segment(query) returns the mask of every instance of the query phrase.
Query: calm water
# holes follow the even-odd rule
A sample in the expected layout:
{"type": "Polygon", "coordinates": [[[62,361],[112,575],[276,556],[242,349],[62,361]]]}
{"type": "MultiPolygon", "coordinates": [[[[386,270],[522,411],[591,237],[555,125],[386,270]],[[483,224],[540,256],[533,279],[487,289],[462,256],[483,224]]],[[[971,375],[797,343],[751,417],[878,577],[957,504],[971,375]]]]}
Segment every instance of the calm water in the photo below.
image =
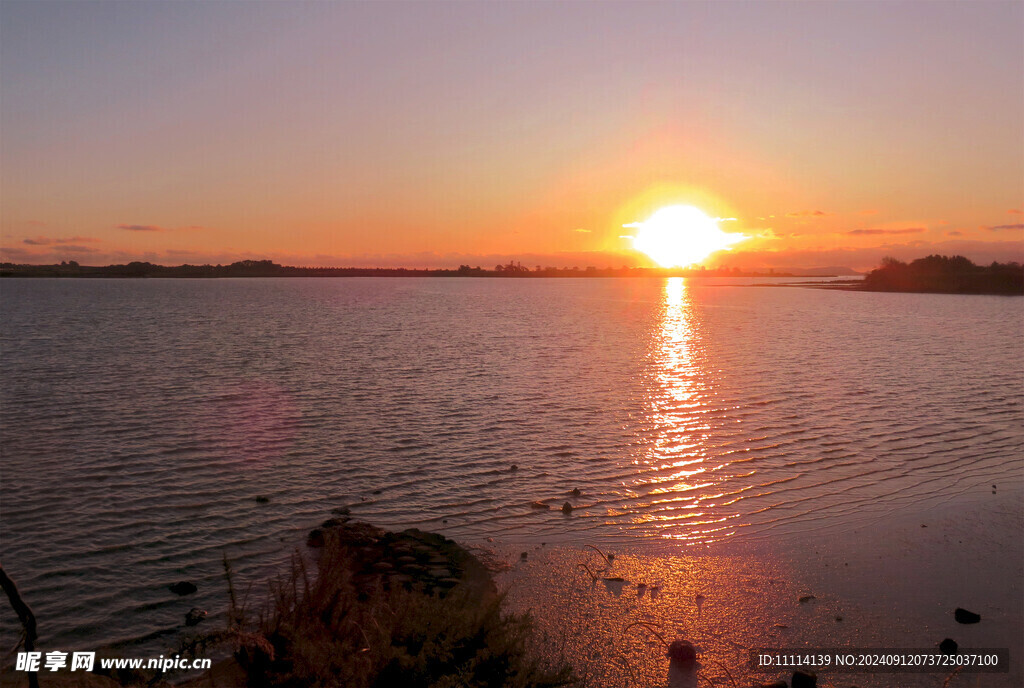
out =
{"type": "MultiPolygon", "coordinates": [[[[223,608],[222,556],[226,553],[243,580],[272,570],[333,507],[349,505],[356,516],[383,526],[421,526],[466,541],[628,543],[692,549],[883,527],[888,519],[1023,476],[1024,436],[1022,301],[1014,298],[838,292],[798,288],[716,286],[680,280],[492,280],[411,278],[286,280],[4,280],[0,285],[3,563],[36,611],[45,642],[68,649],[141,639],[163,642],[180,632],[183,615],[190,607],[223,608]],[[177,599],[165,586],[183,578],[200,584],[199,594],[177,599]],[[530,508],[534,500],[547,500],[551,512],[530,508]],[[558,509],[567,500],[577,508],[568,517],[558,509]]],[[[13,620],[4,612],[2,641],[13,646],[13,620]]]]}

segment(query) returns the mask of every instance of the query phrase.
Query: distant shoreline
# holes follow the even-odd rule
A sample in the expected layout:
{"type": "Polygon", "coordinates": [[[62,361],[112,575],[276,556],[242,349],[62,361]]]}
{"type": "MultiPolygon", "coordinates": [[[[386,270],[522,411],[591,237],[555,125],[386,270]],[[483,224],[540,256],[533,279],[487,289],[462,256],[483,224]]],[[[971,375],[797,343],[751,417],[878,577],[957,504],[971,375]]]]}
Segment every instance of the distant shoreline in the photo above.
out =
{"type": "Polygon", "coordinates": [[[197,278],[206,279],[248,277],[464,277],[487,278],[569,278],[592,277],[679,277],[694,278],[707,277],[776,278],[859,276],[853,270],[842,276],[839,271],[848,269],[823,268],[800,271],[742,271],[736,268],[696,269],[623,267],[617,268],[577,267],[536,267],[531,269],[517,263],[496,266],[492,269],[463,265],[456,269],[385,267],[370,268],[356,267],[307,267],[283,266],[268,260],[245,260],[226,265],[193,265],[165,266],[144,262],[102,266],[84,266],[72,261],[49,265],[22,265],[10,263],[0,264],[0,277],[118,278],[197,278]]]}

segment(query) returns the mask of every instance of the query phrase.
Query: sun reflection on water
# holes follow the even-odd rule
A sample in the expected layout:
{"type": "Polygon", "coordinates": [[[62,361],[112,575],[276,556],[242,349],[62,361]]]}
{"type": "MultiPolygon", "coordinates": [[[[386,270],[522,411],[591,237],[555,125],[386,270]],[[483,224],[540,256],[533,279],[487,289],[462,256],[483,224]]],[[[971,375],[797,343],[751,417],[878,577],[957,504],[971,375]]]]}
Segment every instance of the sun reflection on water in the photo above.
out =
{"type": "Polygon", "coordinates": [[[707,445],[712,429],[707,420],[709,396],[708,375],[701,331],[692,292],[683,278],[666,279],[660,323],[650,354],[654,385],[649,398],[649,423],[653,431],[638,460],[645,468],[647,504],[638,510],[633,520],[636,525],[657,530],[661,536],[679,540],[689,544],[706,544],[727,537],[735,532],[728,523],[736,515],[721,512],[718,507],[729,491],[722,489],[724,465],[708,456],[707,445]]]}

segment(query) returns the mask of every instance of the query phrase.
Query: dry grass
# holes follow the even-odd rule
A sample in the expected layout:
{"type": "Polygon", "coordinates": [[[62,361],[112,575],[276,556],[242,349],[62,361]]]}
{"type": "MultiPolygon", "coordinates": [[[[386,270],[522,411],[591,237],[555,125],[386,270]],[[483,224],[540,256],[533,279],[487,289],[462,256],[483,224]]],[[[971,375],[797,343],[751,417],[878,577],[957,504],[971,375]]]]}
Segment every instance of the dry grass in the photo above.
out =
{"type": "Polygon", "coordinates": [[[549,666],[528,651],[531,628],[529,616],[502,614],[500,598],[460,584],[444,597],[398,586],[388,589],[383,578],[375,581],[353,580],[352,554],[337,542],[327,542],[315,566],[296,556],[289,574],[272,584],[272,601],[256,621],[247,622],[245,612],[236,608],[232,613],[235,623],[232,634],[237,644],[236,658],[247,673],[249,686],[345,686],[349,688],[400,686],[431,688],[472,688],[488,686],[530,687],[561,686],[575,682],[567,665],[549,666]]]}

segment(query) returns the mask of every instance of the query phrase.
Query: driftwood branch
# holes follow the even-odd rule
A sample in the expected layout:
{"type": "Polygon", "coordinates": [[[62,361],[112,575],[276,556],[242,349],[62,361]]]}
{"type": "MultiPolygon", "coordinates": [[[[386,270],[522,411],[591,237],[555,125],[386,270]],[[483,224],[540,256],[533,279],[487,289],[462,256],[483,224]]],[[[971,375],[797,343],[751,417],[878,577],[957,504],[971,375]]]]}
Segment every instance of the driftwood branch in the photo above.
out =
{"type": "MultiPolygon", "coordinates": [[[[37,638],[37,630],[35,616],[29,607],[21,597],[15,584],[0,564],[0,586],[8,598],[12,607],[20,620],[25,632],[24,645],[26,652],[34,651],[37,638]]],[[[28,672],[28,682],[30,688],[38,688],[38,680],[36,672],[28,672]]]]}

